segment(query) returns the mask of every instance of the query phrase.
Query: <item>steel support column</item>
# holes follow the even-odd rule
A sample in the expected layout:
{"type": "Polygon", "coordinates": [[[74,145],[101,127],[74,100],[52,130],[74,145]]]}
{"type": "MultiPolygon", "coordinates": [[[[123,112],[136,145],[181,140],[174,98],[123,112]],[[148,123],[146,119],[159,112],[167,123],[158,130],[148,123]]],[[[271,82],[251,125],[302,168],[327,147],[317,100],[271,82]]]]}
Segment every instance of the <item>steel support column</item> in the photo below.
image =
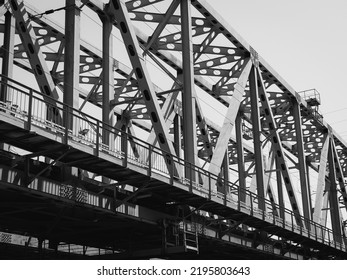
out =
{"type": "MultiPolygon", "coordinates": [[[[75,136],[79,131],[79,123],[77,118],[73,118],[73,109],[79,109],[79,80],[80,58],[80,0],[66,0],[65,27],[65,39],[64,62],[64,86],[63,101],[67,106],[64,113],[64,123],[67,128],[71,130],[75,136]]],[[[67,182],[78,176],[78,169],[75,167],[64,166],[64,175],[67,182]]],[[[66,134],[65,139],[66,142],[68,138],[66,134]]]]}
{"type": "Polygon", "coordinates": [[[285,219],[285,208],[283,192],[282,175],[281,171],[280,170],[280,164],[279,160],[275,157],[276,171],[276,176],[277,190],[279,209],[279,215],[284,221],[285,219]]]}
{"type": "MultiPolygon", "coordinates": [[[[80,10],[79,8],[80,4],[80,0],[66,0],[65,28],[65,40],[64,63],[64,95],[63,99],[65,104],[66,104],[72,108],[79,109],[79,94],[78,90],[79,86],[79,78],[80,56],[80,10]]],[[[65,124],[71,129],[75,132],[78,130],[77,124],[74,124],[72,118],[72,110],[68,109],[69,115],[65,117],[65,124]]]]}
{"type": "Polygon", "coordinates": [[[235,126],[236,137],[237,151],[238,172],[239,182],[239,195],[238,197],[240,201],[245,202],[246,196],[246,184],[245,167],[244,152],[243,141],[242,120],[241,116],[241,112],[239,111],[236,117],[235,126]]]}
{"type": "Polygon", "coordinates": [[[113,149],[114,143],[114,138],[112,133],[110,133],[110,128],[113,127],[115,120],[113,110],[111,110],[110,102],[114,97],[114,82],[113,49],[113,42],[112,31],[113,25],[109,17],[105,16],[102,16],[101,19],[103,26],[103,44],[102,75],[102,87],[103,91],[102,96],[102,120],[107,126],[103,129],[102,136],[102,141],[104,145],[111,146],[108,148],[113,149]]]}
{"type": "Polygon", "coordinates": [[[311,202],[310,203],[311,198],[308,185],[307,178],[306,161],[304,147],[302,127],[301,118],[300,105],[297,101],[293,101],[293,110],[295,131],[297,143],[296,142],[298,157],[298,163],[300,178],[301,193],[302,199],[303,212],[305,220],[306,229],[310,229],[310,224],[308,221],[312,219],[311,210],[310,208],[311,202]]]}
{"type": "MultiPolygon", "coordinates": [[[[2,75],[11,78],[13,77],[13,69],[14,51],[14,47],[15,25],[15,20],[11,13],[6,11],[5,16],[5,23],[4,38],[4,42],[2,48],[3,52],[2,61],[2,75]]],[[[5,102],[7,101],[8,95],[7,90],[8,89],[3,86],[1,86],[0,97],[0,101],[5,102]]]]}
{"type": "MultiPolygon", "coordinates": [[[[193,56],[192,33],[192,25],[191,4],[191,0],[181,0],[180,10],[181,10],[182,45],[183,80],[182,103],[182,109],[184,123],[183,124],[184,159],[189,163],[195,165],[195,162],[197,150],[196,127],[195,101],[194,88],[194,77],[193,56]]],[[[188,164],[185,168],[185,178],[195,181],[195,174],[190,172],[190,165],[188,164]]]]}
{"type": "Polygon", "coordinates": [[[260,112],[259,105],[258,88],[258,84],[257,71],[255,66],[252,66],[249,81],[250,88],[251,110],[252,127],[255,162],[256,182],[257,193],[259,197],[258,202],[258,208],[265,211],[265,186],[264,173],[263,156],[263,152],[261,142],[261,135],[260,112]]]}
{"type": "Polygon", "coordinates": [[[180,159],[181,149],[181,116],[178,114],[177,113],[174,119],[174,145],[177,157],[179,157],[180,159]]]}
{"type": "MultiPolygon", "coordinates": [[[[11,78],[13,77],[13,71],[14,49],[15,23],[15,19],[9,11],[5,13],[5,21],[4,40],[2,48],[3,53],[2,60],[2,75],[11,78]]],[[[0,101],[5,103],[10,97],[7,86],[1,84],[0,93],[0,101]]],[[[0,149],[8,150],[10,146],[4,143],[0,143],[0,149]]],[[[8,81],[3,81],[3,83],[11,83],[8,81]]]]}

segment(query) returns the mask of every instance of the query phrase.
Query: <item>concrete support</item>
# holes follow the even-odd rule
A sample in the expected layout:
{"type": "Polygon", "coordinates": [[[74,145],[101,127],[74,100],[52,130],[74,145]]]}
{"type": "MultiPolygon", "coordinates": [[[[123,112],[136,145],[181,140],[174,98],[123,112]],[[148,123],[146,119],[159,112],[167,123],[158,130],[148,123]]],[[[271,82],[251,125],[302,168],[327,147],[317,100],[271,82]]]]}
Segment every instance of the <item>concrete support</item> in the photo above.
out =
{"type": "MultiPolygon", "coordinates": [[[[189,163],[195,165],[195,161],[197,152],[196,125],[195,103],[194,86],[193,50],[192,39],[192,25],[191,4],[191,0],[182,0],[180,5],[181,11],[182,44],[183,80],[182,105],[183,121],[183,132],[184,154],[184,159],[189,163]]],[[[195,177],[194,173],[190,172],[190,165],[188,164],[185,168],[185,177],[194,181],[195,177]],[[193,178],[190,177],[192,173],[193,178]]]]}
{"type": "Polygon", "coordinates": [[[312,219],[310,203],[311,198],[308,185],[307,178],[307,170],[305,153],[304,148],[303,136],[301,118],[300,105],[296,100],[293,105],[293,112],[295,125],[295,129],[297,144],[296,142],[297,147],[297,151],[298,163],[300,178],[301,194],[302,200],[303,212],[305,220],[306,229],[310,229],[310,225],[308,221],[312,219]]]}

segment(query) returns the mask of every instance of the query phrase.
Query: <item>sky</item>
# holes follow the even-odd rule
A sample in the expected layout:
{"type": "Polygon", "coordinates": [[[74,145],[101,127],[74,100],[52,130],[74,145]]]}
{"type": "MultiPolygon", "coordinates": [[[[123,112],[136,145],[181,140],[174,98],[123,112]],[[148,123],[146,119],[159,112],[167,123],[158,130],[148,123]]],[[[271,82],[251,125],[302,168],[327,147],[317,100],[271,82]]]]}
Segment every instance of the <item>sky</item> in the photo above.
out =
{"type": "MultiPolygon", "coordinates": [[[[345,31],[347,27],[347,0],[290,0],[242,0],[206,0],[267,62],[273,69],[297,91],[301,91],[314,88],[321,93],[321,103],[320,110],[323,114],[325,120],[347,141],[347,91],[344,85],[347,78],[347,72],[346,68],[347,62],[347,35],[345,31]]],[[[38,0],[25,0],[42,10],[62,7],[66,1],[60,0],[54,2],[38,0]]],[[[109,0],[103,0],[106,4],[109,0]]],[[[60,12],[62,17],[64,12],[60,12]]]]}
{"type": "Polygon", "coordinates": [[[242,0],[213,0],[213,7],[272,67],[285,80],[298,92],[313,88],[319,91],[321,95],[321,104],[320,108],[325,120],[347,141],[347,90],[345,84],[347,80],[347,57],[345,53],[347,49],[347,0],[293,0],[289,1],[281,0],[242,0]]]}

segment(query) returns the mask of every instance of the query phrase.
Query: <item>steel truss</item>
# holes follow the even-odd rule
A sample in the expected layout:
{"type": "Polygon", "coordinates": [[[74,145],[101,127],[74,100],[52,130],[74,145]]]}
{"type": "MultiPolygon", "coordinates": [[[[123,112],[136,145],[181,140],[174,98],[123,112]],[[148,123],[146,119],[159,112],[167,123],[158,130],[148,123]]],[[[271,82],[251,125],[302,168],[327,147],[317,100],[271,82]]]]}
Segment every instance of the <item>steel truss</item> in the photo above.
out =
{"type": "MultiPolygon", "coordinates": [[[[65,10],[65,28],[45,15],[55,11],[42,12],[19,0],[2,2],[1,13],[3,21],[0,27],[3,35],[0,110],[2,116],[0,128],[4,162],[0,167],[4,174],[14,174],[16,179],[2,177],[1,190],[13,200],[9,190],[19,186],[43,192],[46,182],[56,181],[55,194],[61,198],[68,212],[74,203],[85,204],[88,215],[102,219],[101,212],[108,217],[98,230],[103,233],[114,219],[120,232],[114,238],[104,233],[105,240],[94,240],[89,217],[84,221],[82,208],[75,219],[88,231],[80,241],[71,231],[72,222],[59,206],[50,208],[50,214],[57,220],[41,235],[39,223],[20,225],[10,221],[13,213],[21,213],[19,220],[25,218],[25,205],[12,209],[5,203],[0,208],[8,223],[0,224],[3,230],[19,233],[31,230],[40,245],[47,238],[57,251],[61,242],[112,249],[112,257],[143,257],[158,255],[211,258],[212,249],[208,240],[212,238],[214,244],[228,244],[232,249],[235,243],[242,244],[239,255],[233,255],[227,247],[222,255],[226,258],[245,256],[249,258],[286,257],[307,258],[346,258],[346,241],[347,197],[345,183],[347,172],[347,144],[323,119],[317,109],[318,104],[296,92],[204,0],[140,0],[134,1],[112,0],[105,4],[98,0],[66,0],[66,6],[55,10],[65,10]],[[84,27],[91,30],[89,36],[101,39],[97,48],[81,36],[84,27]],[[135,235],[126,233],[134,229],[146,235],[141,244],[135,235]],[[90,204],[100,208],[96,214],[88,208],[90,204]],[[10,147],[24,149],[16,154],[11,152],[10,147]],[[85,19],[91,20],[87,28],[81,22],[85,19]],[[136,214],[126,211],[127,207],[136,209],[136,214]],[[27,77],[25,83],[19,75],[27,77]],[[58,237],[53,230],[61,231],[58,237]],[[32,187],[40,181],[40,187],[32,187]],[[121,212],[121,218],[113,216],[121,212]],[[125,246],[132,241],[131,248],[125,246]]],[[[34,213],[41,215],[46,206],[38,206],[34,213]]],[[[31,194],[23,191],[23,198],[32,199],[31,194]]]]}

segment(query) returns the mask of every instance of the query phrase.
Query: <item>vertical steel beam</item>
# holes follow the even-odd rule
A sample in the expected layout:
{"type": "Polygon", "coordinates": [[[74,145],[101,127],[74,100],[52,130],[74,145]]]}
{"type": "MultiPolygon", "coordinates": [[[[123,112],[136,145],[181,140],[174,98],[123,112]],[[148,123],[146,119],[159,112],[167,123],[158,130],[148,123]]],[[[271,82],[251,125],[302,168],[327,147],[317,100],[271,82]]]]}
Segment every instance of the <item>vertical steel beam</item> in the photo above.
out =
{"type": "Polygon", "coordinates": [[[261,133],[260,114],[259,103],[258,88],[258,84],[257,71],[255,66],[252,66],[251,71],[249,78],[250,93],[251,105],[251,116],[252,124],[253,140],[255,161],[256,183],[257,193],[259,198],[258,201],[258,208],[265,211],[265,188],[264,173],[263,156],[263,152],[261,142],[261,133]]]}
{"type": "MultiPolygon", "coordinates": [[[[8,10],[5,14],[5,21],[4,40],[2,48],[3,52],[2,61],[2,75],[11,78],[13,77],[13,71],[14,49],[15,23],[15,19],[8,10]]],[[[4,85],[10,82],[3,79],[2,83],[0,90],[0,101],[5,102],[10,98],[9,96],[8,87],[4,85]]],[[[0,149],[8,150],[10,146],[4,143],[0,143],[0,149]]]]}
{"type": "Polygon", "coordinates": [[[268,157],[264,155],[264,162],[265,170],[267,171],[265,174],[266,192],[271,202],[272,206],[272,211],[273,215],[278,216],[277,206],[276,204],[276,200],[272,186],[271,181],[272,172],[274,165],[275,157],[274,152],[270,150],[270,154],[269,157],[268,157]]]}
{"type": "MultiPolygon", "coordinates": [[[[79,7],[80,5],[80,0],[66,0],[65,28],[65,41],[64,64],[64,94],[63,99],[65,104],[75,109],[79,109],[79,94],[78,90],[79,86],[79,79],[80,57],[80,11],[79,7]]],[[[77,124],[73,124],[72,115],[72,110],[69,109],[69,116],[65,119],[65,123],[69,128],[75,131],[79,130],[78,129],[77,124]]]]}
{"type": "Polygon", "coordinates": [[[276,175],[277,191],[279,207],[279,215],[284,221],[285,219],[285,208],[283,192],[282,178],[282,174],[280,170],[280,164],[279,160],[275,157],[276,169],[276,175]]]}
{"type": "Polygon", "coordinates": [[[241,116],[241,112],[239,111],[236,117],[235,127],[236,137],[237,150],[238,170],[239,183],[238,194],[239,194],[238,199],[243,202],[245,202],[246,194],[246,184],[245,167],[244,152],[243,141],[242,120],[241,116]]]}
{"type": "MultiPolygon", "coordinates": [[[[183,85],[182,98],[183,128],[184,157],[187,162],[195,165],[195,161],[197,152],[196,125],[195,103],[194,86],[193,46],[192,39],[192,25],[191,4],[191,0],[181,0],[180,10],[181,12],[182,45],[182,57],[183,85]]],[[[190,167],[188,163],[185,168],[185,177],[188,179],[195,180],[195,174],[190,172],[190,167]],[[189,178],[191,173],[193,178],[189,178]]]]}
{"type": "MultiPolygon", "coordinates": [[[[69,106],[65,108],[64,117],[64,125],[73,132],[74,136],[79,132],[79,123],[77,117],[73,118],[73,109],[79,109],[79,80],[80,58],[80,0],[66,0],[65,19],[65,38],[64,61],[64,85],[63,102],[69,106]]],[[[78,176],[78,169],[75,167],[64,167],[65,176],[70,180],[72,180],[74,176],[78,176]]],[[[65,138],[67,142],[67,134],[65,138]]]]}
{"type": "MultiPolygon", "coordinates": [[[[5,23],[4,38],[4,42],[2,48],[3,52],[2,61],[2,75],[11,78],[13,77],[13,69],[14,51],[14,47],[15,25],[15,20],[11,13],[6,11],[5,16],[5,23]]],[[[0,101],[6,102],[7,98],[8,98],[7,93],[7,88],[6,88],[2,85],[0,93],[0,101]]],[[[5,83],[8,81],[2,81],[5,83]]]]}
{"type": "Polygon", "coordinates": [[[224,195],[225,196],[229,193],[229,189],[228,185],[229,179],[229,160],[228,151],[226,151],[225,154],[225,156],[223,160],[222,168],[221,172],[223,176],[223,182],[222,186],[221,191],[224,195]]]}
{"type": "Polygon", "coordinates": [[[103,91],[102,96],[102,121],[107,124],[102,133],[102,143],[108,146],[111,145],[109,149],[113,149],[114,143],[114,138],[112,133],[110,133],[110,128],[114,126],[115,119],[113,111],[111,109],[110,102],[114,97],[114,83],[113,50],[113,42],[112,31],[113,25],[109,17],[105,16],[101,16],[101,20],[103,25],[103,36],[102,38],[103,42],[102,75],[102,87],[103,91]]]}
{"type": "Polygon", "coordinates": [[[293,101],[293,110],[294,122],[296,137],[297,153],[300,178],[301,195],[302,197],[303,212],[306,224],[305,224],[307,229],[310,229],[310,224],[308,221],[312,219],[310,203],[311,198],[308,185],[307,178],[306,161],[304,147],[302,127],[301,118],[300,105],[298,101],[293,101]]]}
{"type": "Polygon", "coordinates": [[[177,113],[174,119],[174,145],[177,157],[180,158],[181,148],[181,116],[178,114],[177,113]]]}
{"type": "Polygon", "coordinates": [[[337,182],[336,172],[336,168],[334,159],[334,155],[332,141],[330,141],[329,149],[328,153],[329,173],[330,186],[329,195],[330,215],[333,233],[334,235],[334,240],[338,242],[342,243],[342,230],[340,213],[339,206],[337,191],[337,187],[336,180],[337,182]]]}

